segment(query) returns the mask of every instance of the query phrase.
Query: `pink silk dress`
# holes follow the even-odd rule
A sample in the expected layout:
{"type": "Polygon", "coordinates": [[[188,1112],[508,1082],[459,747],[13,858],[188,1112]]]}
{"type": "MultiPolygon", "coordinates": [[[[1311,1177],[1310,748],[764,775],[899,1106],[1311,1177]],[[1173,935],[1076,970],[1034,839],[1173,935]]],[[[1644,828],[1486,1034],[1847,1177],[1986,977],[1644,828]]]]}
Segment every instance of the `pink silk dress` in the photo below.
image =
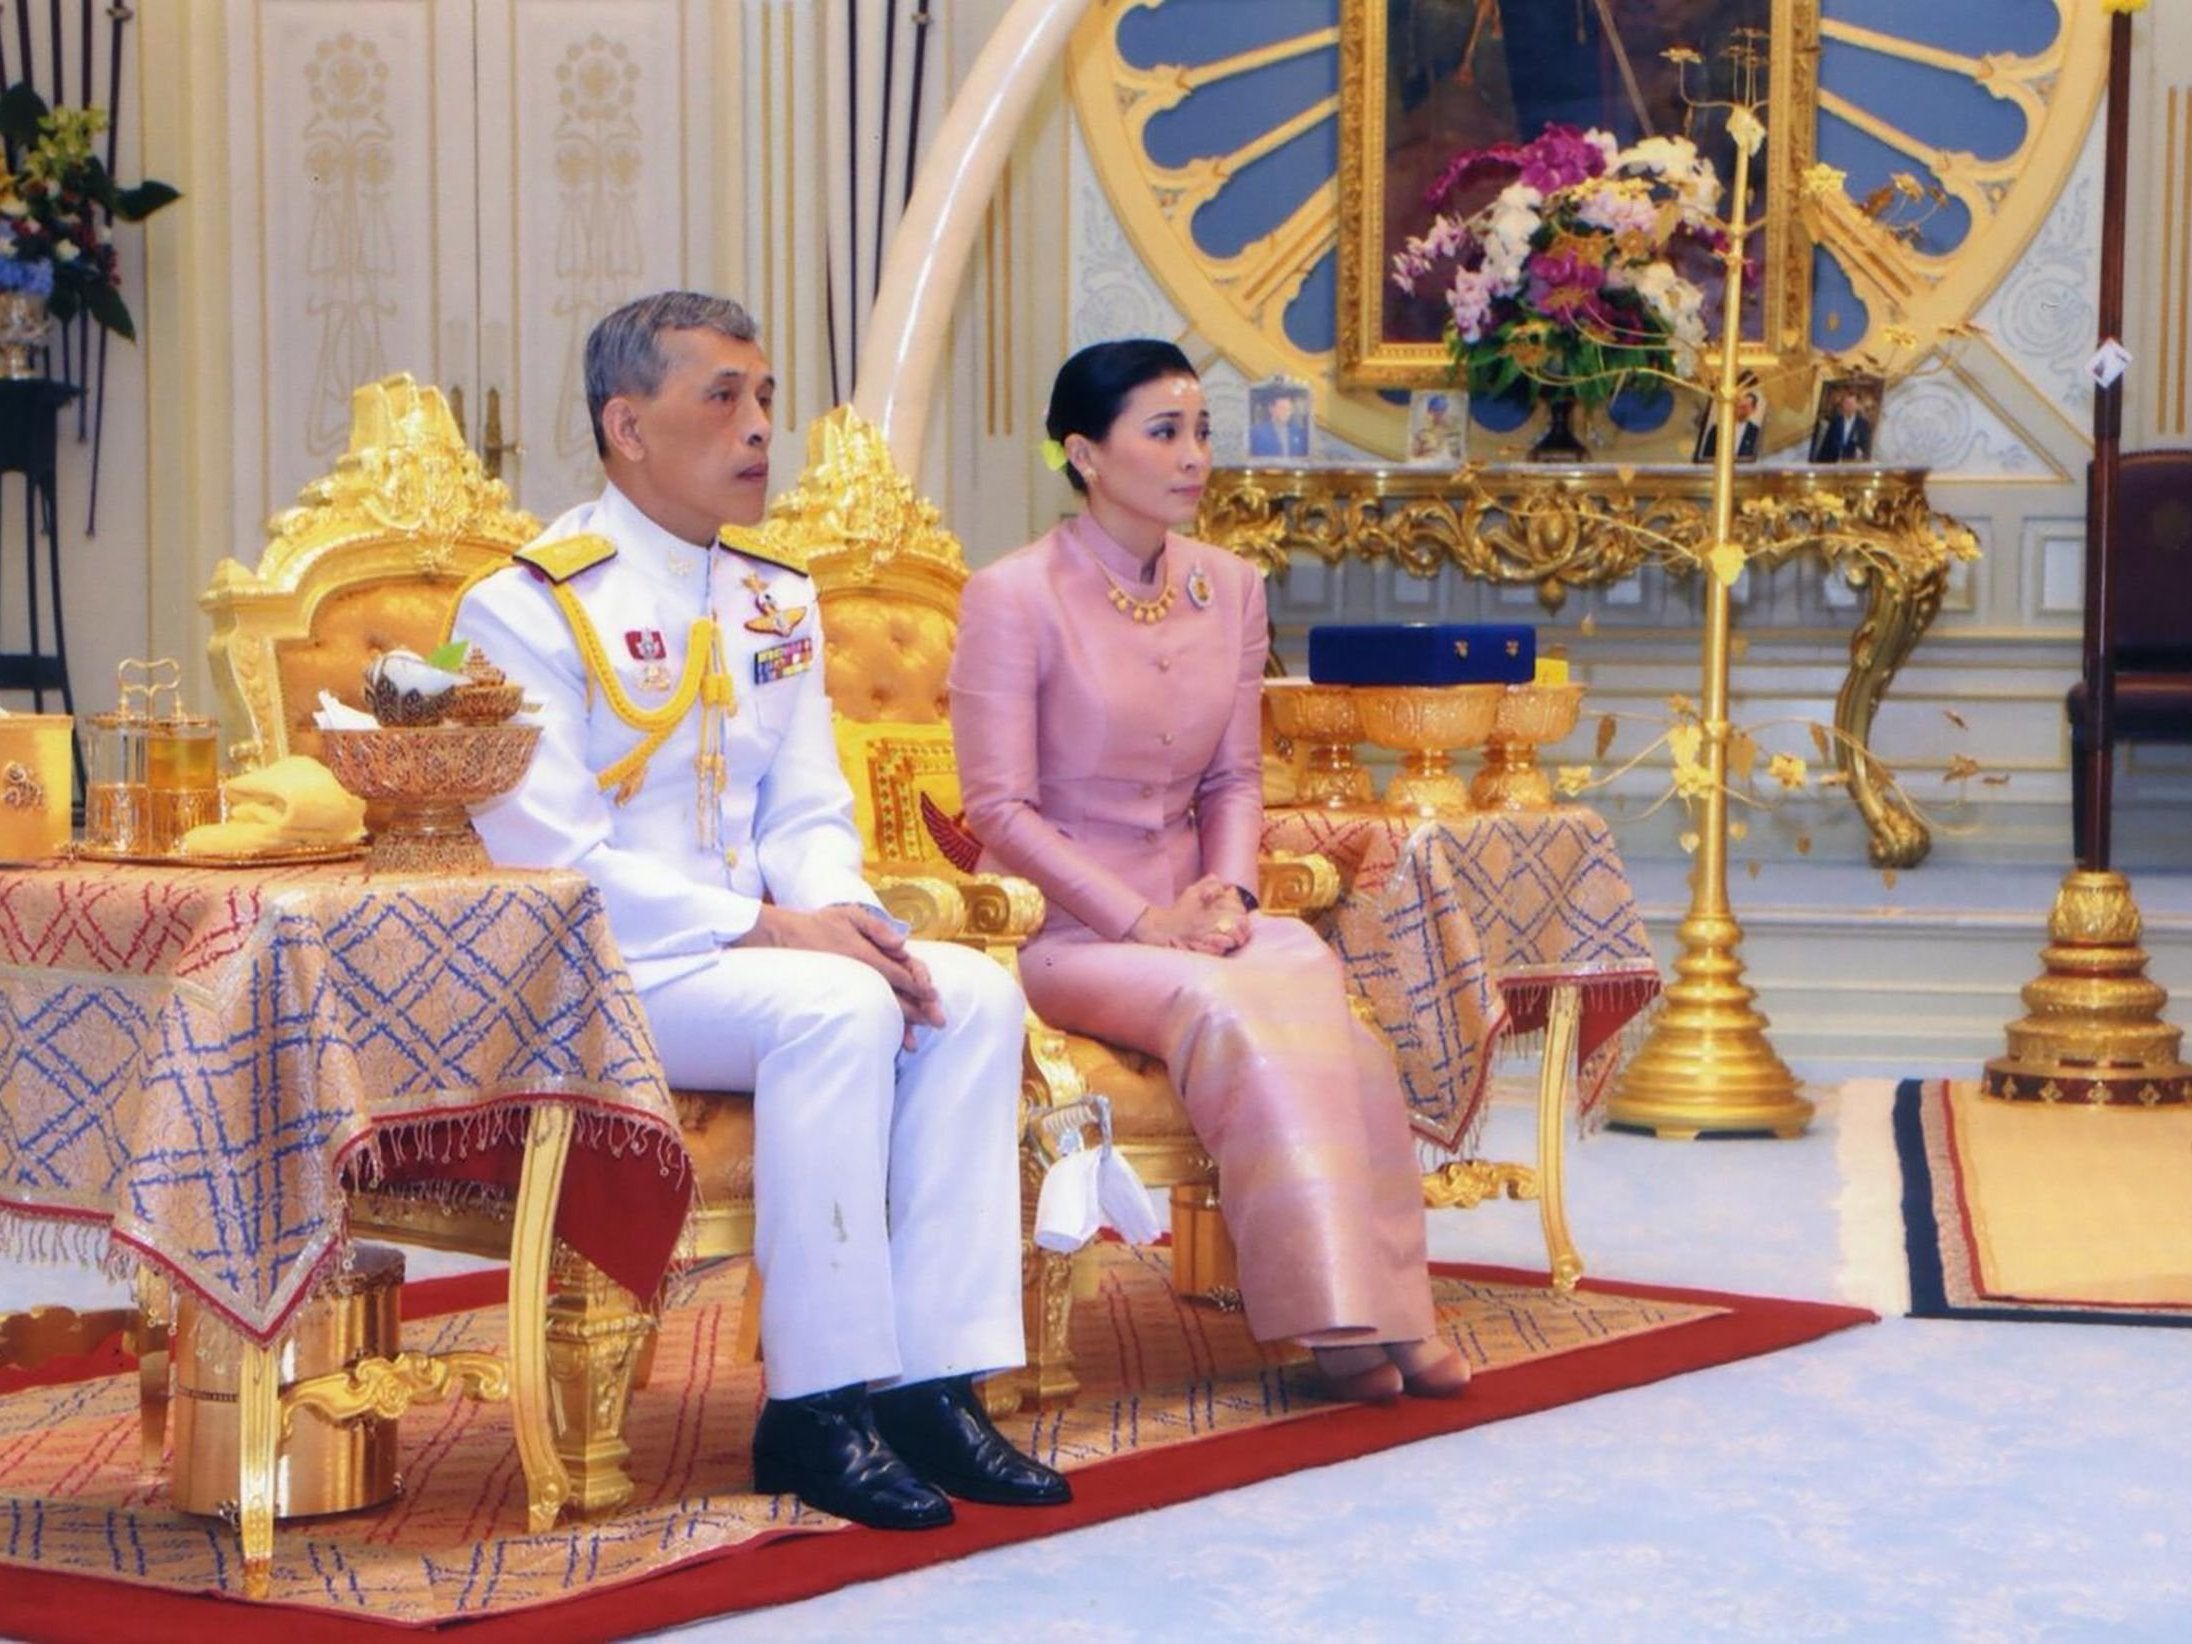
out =
{"type": "Polygon", "coordinates": [[[1022,988],[1045,1021],[1162,1058],[1219,1173],[1223,1212],[1237,1246],[1247,1320],[1257,1338],[1415,1340],[1433,1333],[1420,1182],[1402,1093],[1388,1052],[1351,1012],[1338,959],[1300,920],[1255,917],[1249,944],[1224,958],[1127,942],[1127,932],[1151,905],[1168,906],[1206,871],[1253,890],[1262,825],[1259,696],[1268,635],[1261,577],[1235,555],[1173,534],[1146,586],[1136,559],[1084,515],[977,573],[964,588],[950,690],[958,768],[970,827],[984,845],[983,866],[1032,879],[1048,900],[1047,922],[1023,955],[1022,988]],[[1139,623],[1114,605],[1107,588],[1154,599],[1168,577],[1175,594],[1163,619],[1139,623]]]}

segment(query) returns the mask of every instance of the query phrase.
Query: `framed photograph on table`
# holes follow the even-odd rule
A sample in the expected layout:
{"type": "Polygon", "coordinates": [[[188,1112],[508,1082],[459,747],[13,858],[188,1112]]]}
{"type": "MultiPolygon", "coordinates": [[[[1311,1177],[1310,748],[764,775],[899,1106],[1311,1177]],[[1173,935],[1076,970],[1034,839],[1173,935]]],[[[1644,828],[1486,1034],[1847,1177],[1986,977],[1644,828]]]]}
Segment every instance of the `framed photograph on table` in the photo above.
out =
{"type": "Polygon", "coordinates": [[[1867,374],[1851,374],[1828,378],[1822,385],[1807,459],[1814,464],[1868,463],[1873,460],[1885,384],[1879,376],[1867,374]]]}
{"type": "Polygon", "coordinates": [[[1467,400],[1459,390],[1445,389],[1419,392],[1411,396],[1407,462],[1411,467],[1459,467],[1466,459],[1467,400]]]}
{"type": "Polygon", "coordinates": [[[1311,454],[1311,433],[1313,422],[1313,399],[1308,383],[1279,375],[1250,385],[1248,392],[1249,419],[1246,434],[1245,455],[1252,464],[1306,462],[1311,454]]]}
{"type": "MultiPolygon", "coordinates": [[[[1766,411],[1763,393],[1754,379],[1738,386],[1736,397],[1737,439],[1736,458],[1738,462],[1756,461],[1761,452],[1766,411]]],[[[1694,462],[1701,464],[1713,462],[1717,452],[1718,419],[1715,406],[1708,400],[1700,420],[1692,456],[1694,462]]]]}

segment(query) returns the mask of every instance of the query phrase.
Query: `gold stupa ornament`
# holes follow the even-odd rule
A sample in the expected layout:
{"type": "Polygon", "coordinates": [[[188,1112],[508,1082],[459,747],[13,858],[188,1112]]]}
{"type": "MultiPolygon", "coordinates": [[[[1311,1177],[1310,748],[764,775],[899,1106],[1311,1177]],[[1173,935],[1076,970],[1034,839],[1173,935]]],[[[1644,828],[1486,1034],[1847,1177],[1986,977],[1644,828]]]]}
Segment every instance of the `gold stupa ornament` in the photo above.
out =
{"type": "Polygon", "coordinates": [[[1986,1093],[2008,1099],[2151,1105],[2192,1101],[2192,1068],[2181,1059],[2181,1031],[2160,1019],[2167,991],[2145,974],[2148,958],[2140,943],[2142,922],[2125,876],[2111,871],[2074,871],[2064,879],[2050,915],[2042,975],[2021,990],[2027,1014],[2007,1027],[2007,1053],[1986,1063],[1986,1093]]]}

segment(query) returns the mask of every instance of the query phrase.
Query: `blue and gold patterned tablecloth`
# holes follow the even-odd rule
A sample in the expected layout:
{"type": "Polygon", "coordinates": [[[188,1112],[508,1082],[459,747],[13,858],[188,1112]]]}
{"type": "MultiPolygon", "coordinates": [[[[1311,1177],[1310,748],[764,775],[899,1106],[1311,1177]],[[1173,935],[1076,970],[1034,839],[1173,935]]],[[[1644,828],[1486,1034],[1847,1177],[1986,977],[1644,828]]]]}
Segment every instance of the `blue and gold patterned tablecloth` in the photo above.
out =
{"type": "Polygon", "coordinates": [[[367,878],[360,863],[237,871],[79,863],[0,874],[0,1244],[154,1265],[260,1341],[269,1343],[342,1255],[346,1184],[388,1171],[409,1181],[507,1179],[534,1103],[561,1101],[578,1113],[565,1208],[615,1199],[632,1213],[556,1231],[642,1295],[661,1280],[690,1196],[690,1173],[654,1046],[595,891],[581,874],[505,871],[469,878],[367,878]]]}
{"type": "Polygon", "coordinates": [[[1503,1042],[1542,1028],[1553,987],[1574,982],[1583,994],[1576,1091],[1583,1116],[1595,1114],[1623,1056],[1626,1033],[1660,992],[1658,973],[1628,879],[1604,819],[1581,806],[1540,812],[1487,812],[1426,819],[1367,810],[1274,809],[1267,814],[1264,849],[1326,855],[1338,865],[1346,890],[1318,923],[1393,1046],[1417,1135],[1436,1150],[1457,1154],[1471,1145],[1485,1115],[1492,1068],[1503,1042]]]}

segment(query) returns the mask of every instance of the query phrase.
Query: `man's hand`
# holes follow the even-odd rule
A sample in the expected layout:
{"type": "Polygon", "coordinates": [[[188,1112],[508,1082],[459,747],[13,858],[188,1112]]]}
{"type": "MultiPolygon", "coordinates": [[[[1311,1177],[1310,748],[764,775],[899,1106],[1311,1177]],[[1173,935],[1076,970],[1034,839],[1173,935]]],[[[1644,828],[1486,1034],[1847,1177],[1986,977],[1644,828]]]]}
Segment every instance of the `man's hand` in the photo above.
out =
{"type": "Polygon", "coordinates": [[[1129,941],[1224,956],[1238,950],[1247,944],[1253,927],[1235,886],[1208,874],[1189,887],[1171,908],[1150,907],[1128,933],[1129,941]]]}
{"type": "Polygon", "coordinates": [[[913,1027],[922,1024],[940,1028],[946,1024],[939,996],[925,965],[910,952],[905,939],[888,920],[870,908],[845,904],[812,911],[791,910],[765,903],[755,924],[735,945],[744,948],[774,947],[833,953],[858,961],[877,971],[893,989],[906,1020],[906,1046],[911,1049],[913,1027]]]}

